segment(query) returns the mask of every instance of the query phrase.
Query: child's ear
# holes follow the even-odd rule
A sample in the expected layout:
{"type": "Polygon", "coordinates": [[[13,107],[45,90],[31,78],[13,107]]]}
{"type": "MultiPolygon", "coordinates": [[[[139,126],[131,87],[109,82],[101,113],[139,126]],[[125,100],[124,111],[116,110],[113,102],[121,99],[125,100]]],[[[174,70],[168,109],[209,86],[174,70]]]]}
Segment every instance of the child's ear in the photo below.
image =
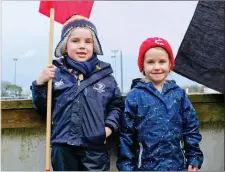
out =
{"type": "Polygon", "coordinates": [[[65,50],[64,55],[68,55],[67,48],[66,46],[65,50]]]}
{"type": "Polygon", "coordinates": [[[144,70],[144,66],[143,69],[142,73],[145,77],[146,75],[144,70]]]}
{"type": "Polygon", "coordinates": [[[171,63],[169,65],[169,73],[173,71],[171,63]]]}

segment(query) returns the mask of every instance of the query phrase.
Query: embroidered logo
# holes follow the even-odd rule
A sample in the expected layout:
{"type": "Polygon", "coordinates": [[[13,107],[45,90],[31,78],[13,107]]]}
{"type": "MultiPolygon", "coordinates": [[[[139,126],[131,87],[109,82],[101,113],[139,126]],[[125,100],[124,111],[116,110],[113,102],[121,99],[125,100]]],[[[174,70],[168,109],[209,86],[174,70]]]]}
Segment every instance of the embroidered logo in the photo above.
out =
{"type": "Polygon", "coordinates": [[[105,92],[104,87],[105,89],[105,85],[102,83],[96,83],[93,87],[93,89],[97,90],[99,93],[105,92]]]}
{"type": "Polygon", "coordinates": [[[163,41],[160,39],[156,39],[155,42],[156,44],[160,45],[164,45],[163,41]]]}
{"type": "Polygon", "coordinates": [[[61,80],[63,79],[59,80],[61,81],[55,82],[55,84],[54,84],[56,88],[61,87],[59,86],[64,85],[64,82],[61,80]]]}

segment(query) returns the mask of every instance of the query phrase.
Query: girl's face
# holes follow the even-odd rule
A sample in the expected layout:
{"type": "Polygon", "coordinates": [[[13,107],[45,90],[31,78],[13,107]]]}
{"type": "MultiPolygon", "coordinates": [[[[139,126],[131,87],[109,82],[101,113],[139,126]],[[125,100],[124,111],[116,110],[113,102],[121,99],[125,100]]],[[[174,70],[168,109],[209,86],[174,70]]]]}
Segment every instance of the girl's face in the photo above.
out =
{"type": "Polygon", "coordinates": [[[170,71],[170,63],[168,54],[165,49],[158,47],[157,47],[149,49],[145,54],[144,61],[144,71],[146,78],[154,83],[154,85],[159,85],[163,84],[170,71]]]}
{"type": "Polygon", "coordinates": [[[74,29],[68,39],[66,47],[66,51],[69,57],[74,60],[77,61],[81,62],[89,60],[92,56],[93,54],[94,44],[93,37],[90,30],[85,28],[76,28],[75,31],[74,29]]]}

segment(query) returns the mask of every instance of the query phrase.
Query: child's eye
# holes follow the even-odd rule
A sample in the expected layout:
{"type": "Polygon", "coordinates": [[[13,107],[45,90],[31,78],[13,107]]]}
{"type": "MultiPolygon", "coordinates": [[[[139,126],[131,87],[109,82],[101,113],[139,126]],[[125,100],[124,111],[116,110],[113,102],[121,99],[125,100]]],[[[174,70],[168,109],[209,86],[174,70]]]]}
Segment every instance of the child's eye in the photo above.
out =
{"type": "Polygon", "coordinates": [[[165,63],[167,62],[163,60],[162,60],[158,62],[162,64],[165,63]]]}
{"type": "Polygon", "coordinates": [[[155,62],[153,61],[148,61],[149,64],[153,64],[155,62]]]}
{"type": "Polygon", "coordinates": [[[84,42],[88,43],[92,43],[92,40],[89,40],[89,39],[84,42]]]}
{"type": "Polygon", "coordinates": [[[73,42],[78,42],[80,40],[75,40],[77,39],[73,40],[71,41],[73,42]]]}

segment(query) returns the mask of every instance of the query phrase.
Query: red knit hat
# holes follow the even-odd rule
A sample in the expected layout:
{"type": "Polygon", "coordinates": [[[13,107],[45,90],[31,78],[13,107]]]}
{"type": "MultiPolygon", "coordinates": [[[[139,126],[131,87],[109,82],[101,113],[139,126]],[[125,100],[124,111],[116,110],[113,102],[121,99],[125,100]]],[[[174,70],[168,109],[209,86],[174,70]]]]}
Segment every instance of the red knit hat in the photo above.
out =
{"type": "Polygon", "coordinates": [[[174,67],[174,58],[172,50],[169,44],[165,39],[156,37],[152,37],[154,38],[149,38],[144,41],[141,45],[139,51],[138,61],[138,65],[140,72],[143,72],[144,60],[145,53],[151,48],[158,47],[160,47],[166,50],[169,56],[170,61],[171,65],[171,71],[174,67]]]}

